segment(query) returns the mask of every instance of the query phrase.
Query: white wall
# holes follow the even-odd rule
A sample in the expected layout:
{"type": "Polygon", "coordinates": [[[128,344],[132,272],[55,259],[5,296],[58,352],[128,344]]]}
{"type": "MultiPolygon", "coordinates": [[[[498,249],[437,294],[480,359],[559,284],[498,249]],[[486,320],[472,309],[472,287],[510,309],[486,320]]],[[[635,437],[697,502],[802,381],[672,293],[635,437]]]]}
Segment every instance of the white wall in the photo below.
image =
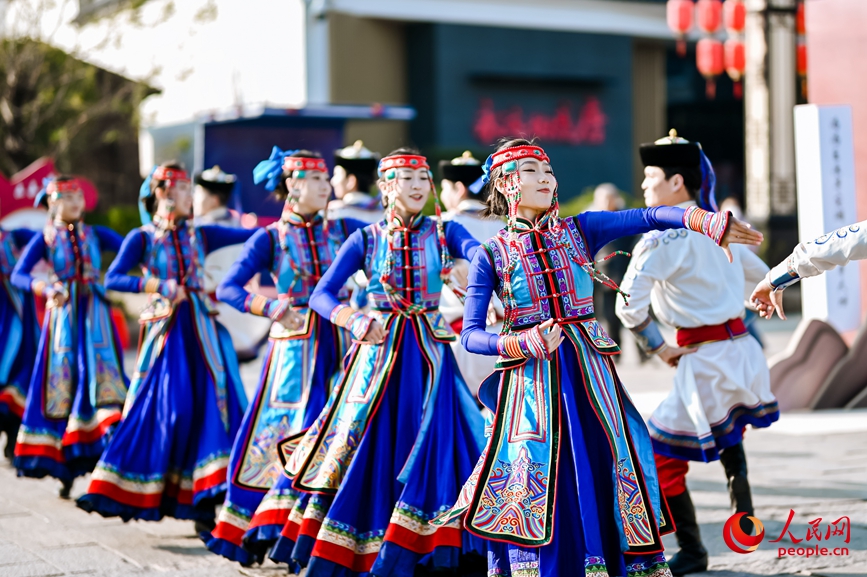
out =
{"type": "MultiPolygon", "coordinates": [[[[306,89],[303,26],[303,0],[151,0],[142,7],[142,25],[134,25],[125,15],[109,18],[79,28],[70,22],[77,14],[77,1],[60,0],[54,8],[46,9],[44,0],[18,0],[40,10],[40,21],[43,37],[52,44],[77,54],[86,60],[134,79],[141,79],[162,90],[162,94],[149,98],[143,106],[145,122],[162,124],[184,121],[203,111],[228,107],[236,104],[267,103],[273,106],[297,106],[303,103],[306,89]],[[212,19],[196,19],[196,14],[209,4],[216,6],[216,16],[212,19]],[[169,8],[174,12],[166,17],[169,8]],[[113,40],[104,45],[109,36],[113,40]]],[[[5,17],[9,34],[23,18],[15,13],[15,2],[5,17]]]]}

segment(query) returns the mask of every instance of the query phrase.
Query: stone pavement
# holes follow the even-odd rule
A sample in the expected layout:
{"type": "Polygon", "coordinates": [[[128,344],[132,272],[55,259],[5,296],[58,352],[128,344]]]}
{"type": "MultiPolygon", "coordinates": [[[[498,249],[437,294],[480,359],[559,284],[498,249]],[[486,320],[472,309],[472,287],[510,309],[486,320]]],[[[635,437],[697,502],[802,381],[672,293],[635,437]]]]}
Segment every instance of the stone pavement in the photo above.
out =
{"type": "MultiPolygon", "coordinates": [[[[717,463],[692,465],[688,479],[698,511],[703,537],[711,555],[711,571],[698,577],[747,577],[755,575],[811,575],[833,577],[867,576],[867,412],[788,413],[769,430],[749,431],[746,444],[757,517],[765,524],[765,540],[754,553],[743,555],[732,552],[722,540],[722,525],[730,515],[723,468],[717,463]],[[788,536],[779,543],[768,543],[780,535],[791,510],[796,512],[788,532],[796,539],[804,539],[811,521],[821,516],[823,527],[845,515],[852,521],[848,556],[777,558],[777,546],[795,546],[788,536]]],[[[17,479],[5,460],[0,466],[0,577],[43,577],[59,575],[202,577],[267,576],[285,575],[285,569],[270,562],[248,570],[207,552],[194,534],[192,522],[169,520],[154,523],[113,521],[79,511],[72,502],[57,498],[58,482],[50,480],[17,479]]],[[[619,371],[637,406],[646,415],[669,389],[673,371],[655,359],[643,366],[637,363],[634,349],[627,343],[619,371]]],[[[764,323],[768,355],[783,349],[794,327],[794,323],[764,323]]],[[[244,378],[248,391],[256,386],[258,363],[244,366],[244,378]]],[[[842,537],[831,536],[827,547],[846,547],[842,537]]],[[[86,480],[77,481],[72,496],[83,493],[86,480]]],[[[676,550],[674,539],[666,536],[667,552],[676,550]]],[[[798,545],[815,544],[815,539],[798,545]]]]}

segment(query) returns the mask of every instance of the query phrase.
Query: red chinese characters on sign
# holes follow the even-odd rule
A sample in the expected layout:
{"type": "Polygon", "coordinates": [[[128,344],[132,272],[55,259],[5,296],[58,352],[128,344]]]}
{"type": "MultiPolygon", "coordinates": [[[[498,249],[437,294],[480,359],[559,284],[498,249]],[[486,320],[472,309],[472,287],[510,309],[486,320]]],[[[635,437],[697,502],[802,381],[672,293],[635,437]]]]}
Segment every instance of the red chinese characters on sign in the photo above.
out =
{"type": "MultiPolygon", "coordinates": [[[[815,540],[819,541],[826,540],[826,541],[832,537],[844,537],[844,542],[848,544],[851,537],[850,520],[848,516],[844,516],[831,523],[827,523],[826,529],[823,533],[821,525],[822,517],[809,521],[805,537],[807,541],[815,540]]],[[[797,544],[805,540],[794,537],[789,529],[795,514],[791,509],[785,525],[778,538],[768,542],[773,543],[781,542],[786,534],[792,543],[797,544]]]]}
{"type": "Polygon", "coordinates": [[[537,112],[527,115],[521,106],[514,106],[506,110],[497,111],[491,99],[482,99],[472,130],[474,135],[479,142],[489,145],[502,136],[513,136],[536,137],[548,143],[559,143],[573,145],[600,145],[605,142],[607,117],[603,112],[598,99],[594,97],[588,97],[575,116],[574,112],[575,106],[570,102],[562,102],[551,115],[537,112]]]}

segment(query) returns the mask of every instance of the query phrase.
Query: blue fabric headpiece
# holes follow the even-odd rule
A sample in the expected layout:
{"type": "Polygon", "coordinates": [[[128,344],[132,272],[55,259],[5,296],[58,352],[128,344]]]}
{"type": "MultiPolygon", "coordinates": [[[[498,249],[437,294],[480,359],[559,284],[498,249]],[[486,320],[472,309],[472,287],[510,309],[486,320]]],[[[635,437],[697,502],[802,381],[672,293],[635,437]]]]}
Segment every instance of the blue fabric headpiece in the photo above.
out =
{"type": "Polygon", "coordinates": [[[270,192],[275,190],[278,186],[283,173],[283,164],[286,157],[292,156],[298,152],[297,150],[287,151],[283,151],[275,145],[272,149],[269,159],[259,162],[253,171],[253,177],[255,185],[265,181],[265,188],[270,192]]]}
{"type": "Polygon", "coordinates": [[[152,217],[147,208],[145,202],[152,194],[150,187],[153,175],[159,166],[154,166],[144,181],[140,188],[139,198],[138,203],[141,221],[144,226],[152,222],[152,217]]]}
{"type": "Polygon", "coordinates": [[[48,185],[55,180],[54,176],[43,178],[42,186],[41,190],[37,194],[34,200],[33,208],[37,208],[45,202],[47,204],[48,185]]]}
{"type": "MultiPolygon", "coordinates": [[[[478,187],[480,191],[482,187],[490,182],[490,177],[491,169],[493,161],[493,154],[490,154],[482,166],[483,174],[480,178],[481,183],[478,187]]],[[[471,185],[471,189],[476,186],[479,181],[471,185]]]]}
{"type": "Polygon", "coordinates": [[[702,178],[698,202],[699,208],[713,212],[718,212],[718,207],[715,195],[715,184],[716,180],[714,171],[711,162],[702,150],[700,150],[700,166],[702,178]]]}

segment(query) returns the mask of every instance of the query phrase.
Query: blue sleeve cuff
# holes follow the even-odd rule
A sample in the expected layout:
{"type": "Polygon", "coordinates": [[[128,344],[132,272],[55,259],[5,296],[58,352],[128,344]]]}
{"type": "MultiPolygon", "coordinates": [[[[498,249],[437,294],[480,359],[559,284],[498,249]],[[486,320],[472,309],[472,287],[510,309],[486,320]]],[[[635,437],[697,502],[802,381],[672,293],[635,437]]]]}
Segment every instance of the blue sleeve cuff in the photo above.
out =
{"type": "Polygon", "coordinates": [[[652,318],[648,316],[646,320],[639,325],[631,329],[640,347],[649,354],[653,354],[659,351],[665,345],[665,341],[659,329],[658,325],[654,322],[652,318]]]}
{"type": "Polygon", "coordinates": [[[771,286],[776,290],[782,290],[798,282],[801,278],[792,267],[792,258],[790,257],[783,262],[771,269],[768,274],[767,278],[771,286]]]}

